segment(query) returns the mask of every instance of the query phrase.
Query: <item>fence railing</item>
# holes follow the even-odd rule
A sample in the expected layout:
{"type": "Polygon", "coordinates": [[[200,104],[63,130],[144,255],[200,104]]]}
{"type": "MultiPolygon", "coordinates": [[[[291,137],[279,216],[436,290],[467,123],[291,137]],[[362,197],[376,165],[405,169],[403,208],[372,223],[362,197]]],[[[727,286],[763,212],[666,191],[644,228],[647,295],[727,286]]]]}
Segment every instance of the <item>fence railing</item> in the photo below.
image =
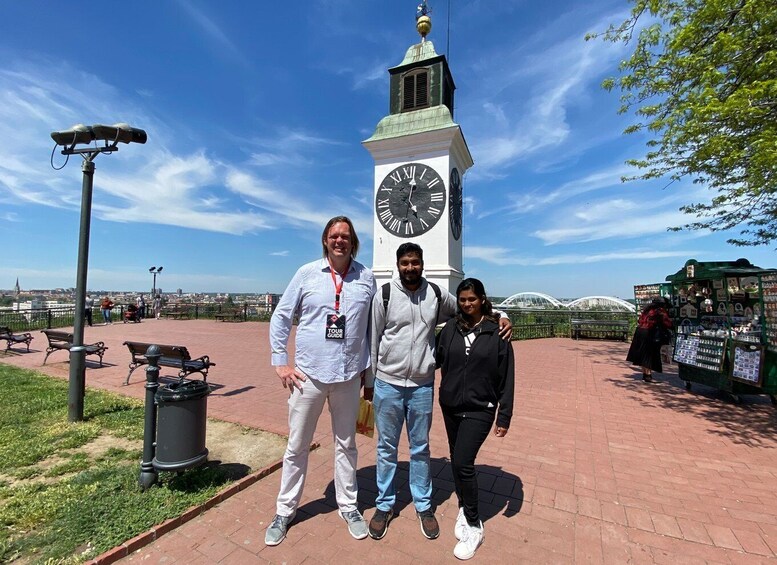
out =
{"type": "MultiPolygon", "coordinates": [[[[0,326],[6,326],[15,332],[21,332],[45,329],[50,329],[73,326],[75,319],[75,306],[63,306],[50,308],[21,310],[0,310],[0,326]]],[[[216,315],[225,312],[232,312],[237,309],[243,311],[243,319],[247,321],[269,321],[271,314],[262,311],[256,306],[247,304],[237,305],[231,305],[204,303],[179,303],[178,307],[187,308],[191,319],[216,319],[216,315]]],[[[119,322],[123,320],[127,305],[118,303],[111,311],[111,322],[119,322]]],[[[94,307],[92,310],[93,324],[104,323],[100,307],[94,307]]],[[[152,315],[152,309],[147,304],[146,309],[147,318],[152,315]]]]}
{"type": "MultiPolygon", "coordinates": [[[[637,317],[636,313],[582,310],[502,309],[511,319],[513,326],[513,339],[519,340],[552,337],[570,337],[571,319],[580,320],[625,320],[629,322],[629,333],[633,333],[636,326],[637,317]]],[[[74,324],[75,310],[73,306],[63,307],[14,311],[8,310],[0,310],[0,326],[9,326],[14,332],[19,332],[72,326],[74,324]]],[[[244,321],[269,321],[271,314],[262,310],[258,306],[246,304],[175,303],[176,309],[187,309],[190,319],[216,319],[216,315],[242,309],[244,321]]],[[[111,312],[111,321],[122,322],[127,305],[117,304],[111,312]]],[[[96,324],[102,323],[102,316],[100,308],[96,306],[93,310],[93,319],[96,324]]],[[[146,306],[147,316],[152,314],[151,308],[146,306]]]]}
{"type": "Polygon", "coordinates": [[[618,320],[624,320],[629,322],[629,329],[630,335],[635,330],[638,317],[636,313],[586,310],[574,310],[562,309],[557,310],[537,309],[501,309],[509,316],[513,325],[513,339],[532,339],[546,337],[570,337],[571,320],[599,320],[603,321],[618,320]]]}

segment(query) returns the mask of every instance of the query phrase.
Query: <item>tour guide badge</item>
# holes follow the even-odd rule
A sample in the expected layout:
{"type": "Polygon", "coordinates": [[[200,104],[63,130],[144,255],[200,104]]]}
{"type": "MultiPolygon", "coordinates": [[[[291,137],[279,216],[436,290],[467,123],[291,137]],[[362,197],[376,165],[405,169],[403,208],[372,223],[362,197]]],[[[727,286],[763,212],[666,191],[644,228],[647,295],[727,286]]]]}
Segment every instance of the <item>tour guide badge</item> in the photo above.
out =
{"type": "Polygon", "coordinates": [[[331,314],[327,316],[326,329],[326,339],[331,339],[340,340],[344,339],[345,331],[345,315],[331,314]]]}

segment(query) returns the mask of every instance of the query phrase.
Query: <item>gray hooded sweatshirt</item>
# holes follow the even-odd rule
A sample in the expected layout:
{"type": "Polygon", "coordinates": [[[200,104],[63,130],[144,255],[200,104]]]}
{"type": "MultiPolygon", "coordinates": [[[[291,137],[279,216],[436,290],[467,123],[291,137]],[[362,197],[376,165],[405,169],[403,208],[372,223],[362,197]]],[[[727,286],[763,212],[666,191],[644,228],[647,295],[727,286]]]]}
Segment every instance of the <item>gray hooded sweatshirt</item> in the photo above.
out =
{"type": "Polygon", "coordinates": [[[376,378],[394,385],[406,387],[422,386],[433,382],[435,370],[435,326],[452,318],[457,310],[456,298],[442,287],[439,308],[439,319],[437,319],[438,301],[434,291],[424,277],[417,291],[410,291],[403,286],[399,278],[391,280],[391,290],[388,305],[384,311],[382,291],[379,287],[373,298],[371,317],[371,352],[372,374],[367,375],[365,386],[372,387],[376,378]]]}

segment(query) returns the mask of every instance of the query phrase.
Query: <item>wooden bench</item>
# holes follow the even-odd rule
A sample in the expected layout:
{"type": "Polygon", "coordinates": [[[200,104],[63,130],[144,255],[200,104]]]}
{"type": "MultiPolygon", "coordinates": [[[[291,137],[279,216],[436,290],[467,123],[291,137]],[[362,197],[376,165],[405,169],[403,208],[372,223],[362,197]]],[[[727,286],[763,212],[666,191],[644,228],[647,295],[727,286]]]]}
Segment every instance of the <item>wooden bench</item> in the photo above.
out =
{"type": "Polygon", "coordinates": [[[233,310],[226,310],[215,314],[214,317],[217,321],[234,322],[240,322],[244,321],[244,314],[243,310],[239,309],[235,309],[233,310]]]}
{"type": "MultiPolygon", "coordinates": [[[[73,346],[73,334],[65,331],[57,330],[45,329],[40,331],[46,335],[48,341],[48,345],[43,364],[44,366],[49,355],[55,351],[60,350],[65,350],[69,351],[73,346]]],[[[108,347],[105,346],[104,342],[100,341],[92,344],[83,344],[87,356],[91,355],[95,355],[99,356],[101,368],[103,364],[103,356],[108,347]]]]}
{"type": "Polygon", "coordinates": [[[616,338],[624,341],[628,341],[629,326],[629,322],[625,320],[578,320],[572,319],[570,325],[570,337],[577,340],[581,337],[594,337],[606,339],[611,339],[616,338]]]}
{"type": "Polygon", "coordinates": [[[27,352],[29,352],[30,344],[33,338],[30,333],[24,333],[16,334],[8,327],[4,326],[0,326],[0,339],[6,340],[6,351],[10,350],[13,345],[24,343],[26,344],[27,352]]]}
{"type": "MultiPolygon", "coordinates": [[[[181,380],[189,374],[200,373],[206,382],[209,368],[215,365],[206,355],[193,359],[185,346],[155,344],[160,350],[161,356],[159,360],[159,366],[170,367],[178,369],[178,376],[181,380]]],[[[131,361],[129,365],[129,372],[124,384],[127,385],[134,370],[143,365],[148,365],[146,353],[152,343],[126,341],[122,344],[127,346],[131,355],[131,361]]]]}
{"type": "Polygon", "coordinates": [[[190,309],[187,307],[170,307],[161,311],[161,315],[167,318],[178,319],[190,319],[190,309]]]}

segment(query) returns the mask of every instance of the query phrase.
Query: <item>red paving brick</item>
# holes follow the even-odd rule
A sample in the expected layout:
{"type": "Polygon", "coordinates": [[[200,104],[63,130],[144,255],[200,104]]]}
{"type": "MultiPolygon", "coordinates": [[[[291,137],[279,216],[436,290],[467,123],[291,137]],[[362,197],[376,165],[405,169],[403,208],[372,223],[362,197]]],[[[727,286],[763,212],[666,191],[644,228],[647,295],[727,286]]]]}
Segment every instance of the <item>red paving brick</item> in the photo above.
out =
{"type": "MultiPolygon", "coordinates": [[[[747,396],[739,406],[701,385],[686,392],[672,365],[649,386],[623,361],[629,344],[555,338],[514,343],[517,373],[515,412],[511,429],[505,438],[489,437],[478,459],[486,538],[476,557],[478,561],[537,563],[777,563],[777,417],[767,398],[747,396]]],[[[264,530],[273,514],[280,474],[276,471],[121,560],[134,563],[454,563],[452,528],[456,513],[442,419],[436,410],[431,439],[435,481],[434,497],[443,534],[433,542],[422,537],[407,491],[407,446],[404,439],[400,451],[398,515],[383,541],[353,540],[336,512],[332,484],[332,445],[328,415],[323,413],[315,438],[322,446],[311,454],[311,470],[299,514],[282,545],[270,549],[263,544],[264,530]]],[[[195,356],[208,354],[216,363],[208,380],[219,387],[208,397],[208,416],[286,434],[286,396],[270,366],[266,323],[227,324],[211,321],[145,320],[142,324],[86,327],[86,341],[104,340],[109,347],[103,369],[88,362],[87,384],[142,399],[144,372],[136,371],[129,386],[122,386],[130,356],[121,343],[128,340],[186,345],[195,356]]],[[[68,378],[68,364],[62,353],[41,369],[46,340],[37,335],[30,353],[0,354],[0,361],[68,378]]],[[[374,509],[375,440],[359,436],[360,505],[369,519],[374,509]]]]}

